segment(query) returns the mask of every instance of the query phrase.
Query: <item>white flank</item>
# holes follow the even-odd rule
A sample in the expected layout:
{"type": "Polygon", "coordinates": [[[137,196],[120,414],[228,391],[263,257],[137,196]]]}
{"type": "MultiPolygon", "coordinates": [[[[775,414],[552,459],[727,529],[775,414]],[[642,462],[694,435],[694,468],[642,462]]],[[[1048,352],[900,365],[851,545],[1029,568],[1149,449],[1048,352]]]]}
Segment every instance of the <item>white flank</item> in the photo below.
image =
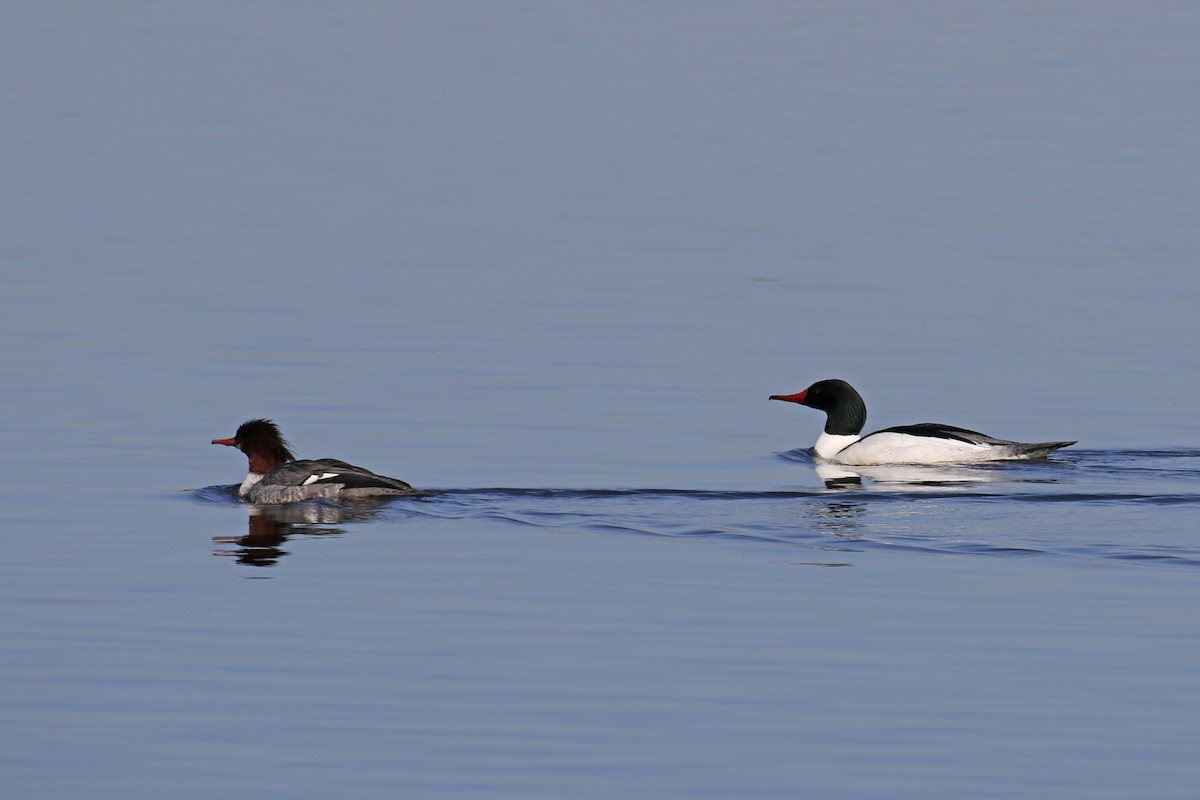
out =
{"type": "Polygon", "coordinates": [[[991,460],[997,458],[997,450],[991,445],[970,443],[957,440],[890,432],[883,432],[870,435],[834,454],[829,460],[841,464],[856,466],[899,464],[967,463],[991,460]]]}

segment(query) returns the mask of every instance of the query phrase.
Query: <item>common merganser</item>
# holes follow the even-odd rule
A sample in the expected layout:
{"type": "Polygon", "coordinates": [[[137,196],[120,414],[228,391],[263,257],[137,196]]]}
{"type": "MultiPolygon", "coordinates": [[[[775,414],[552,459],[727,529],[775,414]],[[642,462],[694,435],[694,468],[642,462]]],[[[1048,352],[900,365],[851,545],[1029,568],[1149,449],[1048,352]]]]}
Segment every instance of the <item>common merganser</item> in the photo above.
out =
{"type": "Polygon", "coordinates": [[[819,381],[799,393],[789,395],[772,395],[770,399],[796,403],[827,412],[826,424],[813,449],[818,458],[834,463],[857,466],[904,464],[960,463],[1041,458],[1056,450],[1077,443],[1073,441],[1022,443],[999,439],[974,431],[937,423],[924,423],[887,428],[864,436],[859,436],[866,422],[866,406],[860,394],[847,382],[835,379],[819,381]]]}
{"type": "Polygon", "coordinates": [[[366,469],[335,459],[296,460],[290,445],[273,422],[266,419],[253,419],[241,424],[232,438],[211,440],[213,444],[237,447],[248,457],[249,473],[238,489],[239,496],[255,503],[287,503],[319,498],[357,498],[422,494],[406,482],[374,473],[366,469]]]}

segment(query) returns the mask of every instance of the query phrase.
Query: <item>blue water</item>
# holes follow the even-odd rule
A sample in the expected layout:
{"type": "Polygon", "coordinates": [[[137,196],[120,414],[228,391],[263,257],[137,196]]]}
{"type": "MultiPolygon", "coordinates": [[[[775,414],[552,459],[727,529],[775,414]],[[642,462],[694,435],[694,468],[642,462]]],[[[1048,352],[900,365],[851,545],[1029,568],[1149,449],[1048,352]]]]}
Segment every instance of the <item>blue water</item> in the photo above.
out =
{"type": "Polygon", "coordinates": [[[1196,623],[1200,449],[1195,142],[1200,134],[1196,9],[1185,3],[967,6],[956,4],[286,4],[12,4],[0,29],[1,105],[0,407],[9,472],[0,485],[6,543],[0,582],[0,783],[5,797],[664,797],[1191,798],[1200,775],[1200,623],[1196,623]],[[1025,441],[1079,439],[1047,462],[828,473],[806,453],[822,426],[818,411],[766,400],[832,376],[852,381],[868,401],[869,428],[936,420],[1025,441]],[[369,508],[322,503],[255,509],[234,498],[245,459],[210,442],[256,416],[275,418],[303,457],[341,457],[430,491],[369,508]]]}

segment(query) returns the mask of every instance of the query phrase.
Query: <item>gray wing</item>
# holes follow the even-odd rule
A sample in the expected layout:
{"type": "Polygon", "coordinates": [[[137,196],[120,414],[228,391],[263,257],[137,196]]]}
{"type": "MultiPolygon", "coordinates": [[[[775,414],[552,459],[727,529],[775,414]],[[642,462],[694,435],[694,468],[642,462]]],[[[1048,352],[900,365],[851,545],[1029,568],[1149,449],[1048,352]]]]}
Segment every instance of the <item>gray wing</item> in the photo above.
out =
{"type": "MultiPolygon", "coordinates": [[[[344,490],[379,490],[383,493],[417,493],[411,485],[401,480],[376,474],[364,468],[355,466],[336,459],[295,460],[265,475],[259,485],[304,486],[340,485],[344,490]]],[[[359,495],[365,492],[355,491],[359,495]]]]}

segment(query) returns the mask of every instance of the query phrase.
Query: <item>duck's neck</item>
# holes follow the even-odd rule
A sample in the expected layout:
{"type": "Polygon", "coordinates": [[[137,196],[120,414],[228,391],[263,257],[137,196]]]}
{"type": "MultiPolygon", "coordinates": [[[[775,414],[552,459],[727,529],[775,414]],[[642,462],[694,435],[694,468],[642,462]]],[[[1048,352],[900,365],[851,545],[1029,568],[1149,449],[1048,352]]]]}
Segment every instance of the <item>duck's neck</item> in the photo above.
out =
{"type": "Polygon", "coordinates": [[[857,395],[853,397],[847,397],[827,411],[827,419],[823,430],[827,434],[838,436],[859,435],[865,426],[867,417],[866,406],[857,395]]]}
{"type": "Polygon", "coordinates": [[[278,457],[264,452],[256,451],[246,453],[249,464],[250,472],[265,475],[280,466],[286,462],[278,457]]]}

